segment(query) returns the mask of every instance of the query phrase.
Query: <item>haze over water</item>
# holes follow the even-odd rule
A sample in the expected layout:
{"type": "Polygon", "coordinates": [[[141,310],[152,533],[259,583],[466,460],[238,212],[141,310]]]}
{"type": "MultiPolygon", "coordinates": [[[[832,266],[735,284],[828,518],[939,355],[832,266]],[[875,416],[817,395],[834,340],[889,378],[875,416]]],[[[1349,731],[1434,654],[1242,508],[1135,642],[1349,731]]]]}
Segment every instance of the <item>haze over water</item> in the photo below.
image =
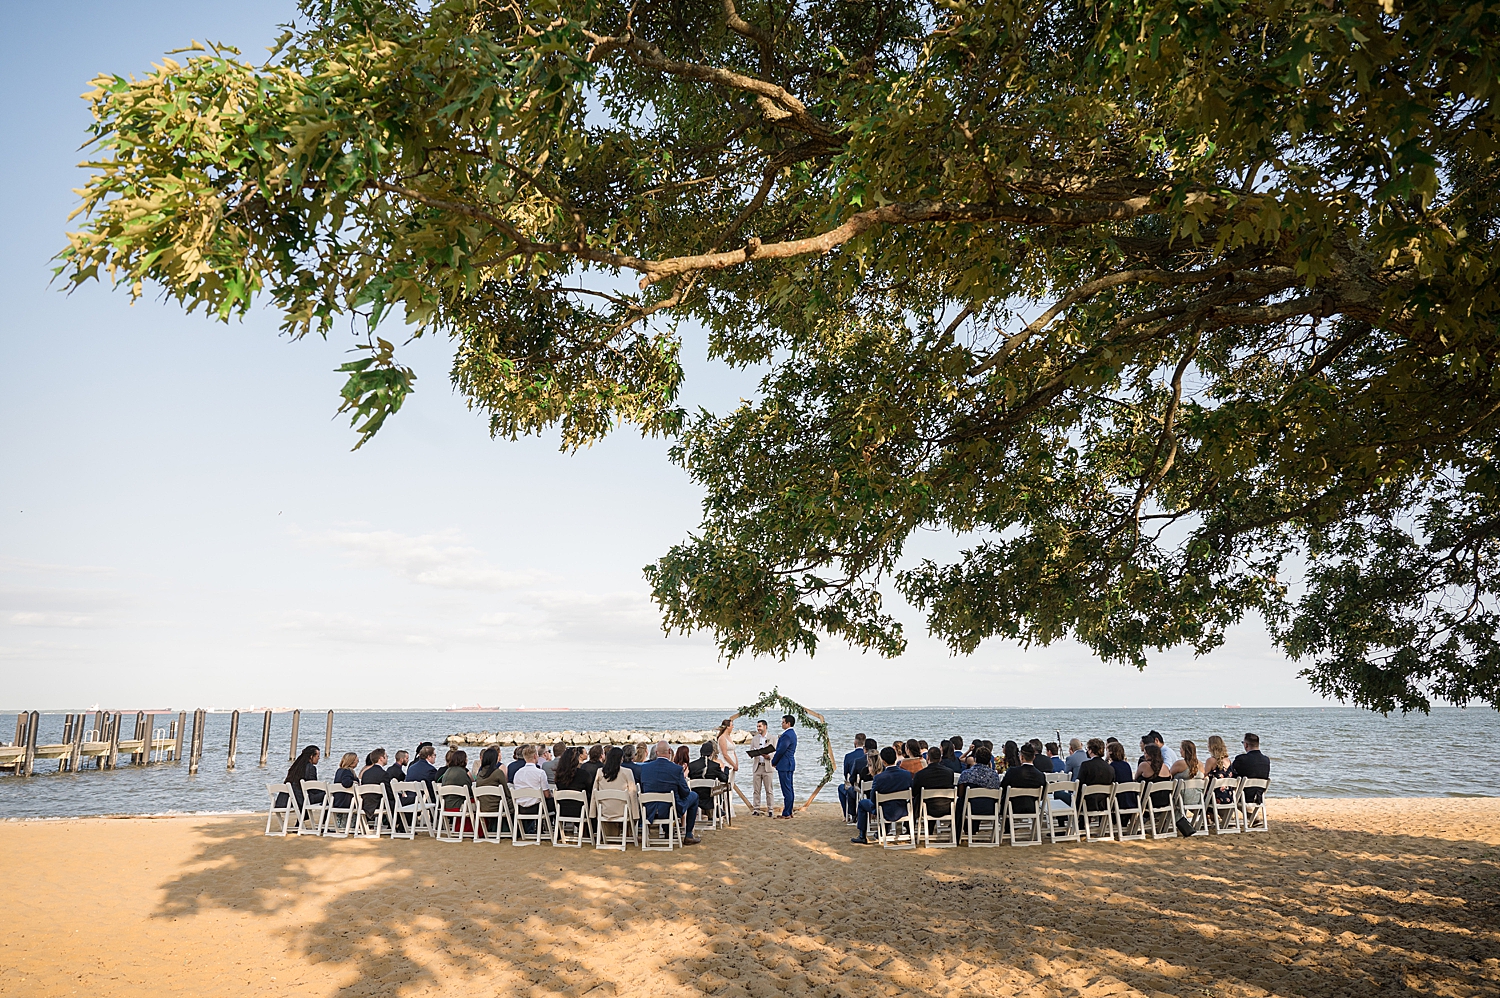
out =
{"type": "MultiPolygon", "coordinates": [[[[827,709],[835,757],[841,761],[858,730],[886,744],[899,737],[1004,739],[1115,736],[1127,744],[1132,759],[1139,736],[1155,727],[1173,744],[1187,737],[1205,754],[1208,734],[1221,734],[1234,752],[1244,731],[1256,731],[1272,761],[1273,794],[1316,797],[1361,796],[1496,796],[1500,788],[1487,769],[1467,764],[1500,743],[1500,713],[1488,708],[1436,708],[1429,716],[1386,717],[1349,707],[1318,708],[1002,709],[949,708],[827,709]]],[[[265,783],[279,781],[286,771],[291,714],[274,715],[268,766],[258,767],[261,716],[242,714],[237,771],[225,772],[229,714],[209,714],[201,772],[190,778],[186,763],[55,774],[55,762],[43,761],[32,779],[0,776],[0,818],[258,810],[266,805],[265,783]]],[[[709,729],[729,713],[722,709],[463,713],[439,711],[335,711],[333,760],[323,760],[319,775],[331,778],[341,752],[407,748],[457,732],[709,729]]],[[[804,797],[822,776],[816,733],[801,730],[796,787],[804,797]]],[[[323,744],[324,714],[310,710],[302,713],[300,739],[303,744],[323,744]]],[[[41,742],[61,741],[63,715],[43,714],[41,742]]],[[[837,801],[831,784],[818,800],[837,801]]],[[[739,782],[749,792],[748,771],[739,782]]]]}

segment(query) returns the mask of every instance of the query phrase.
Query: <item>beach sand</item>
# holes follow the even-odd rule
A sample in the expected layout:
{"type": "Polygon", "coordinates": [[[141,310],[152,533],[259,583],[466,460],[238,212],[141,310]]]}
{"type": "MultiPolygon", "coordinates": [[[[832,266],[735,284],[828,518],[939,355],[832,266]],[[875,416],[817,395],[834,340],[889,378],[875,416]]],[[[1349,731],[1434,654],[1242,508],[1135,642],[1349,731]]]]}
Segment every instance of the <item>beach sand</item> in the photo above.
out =
{"type": "Polygon", "coordinates": [[[820,804],[789,822],[742,817],[733,829],[705,833],[705,845],[669,854],[440,843],[264,838],[262,816],[0,822],[0,994],[33,996],[400,995],[778,998],[886,998],[910,993],[955,998],[1003,995],[1136,996],[1500,994],[1500,800],[1386,799],[1272,801],[1271,833],[1152,842],[892,852],[852,845],[835,807],[820,804]]]}

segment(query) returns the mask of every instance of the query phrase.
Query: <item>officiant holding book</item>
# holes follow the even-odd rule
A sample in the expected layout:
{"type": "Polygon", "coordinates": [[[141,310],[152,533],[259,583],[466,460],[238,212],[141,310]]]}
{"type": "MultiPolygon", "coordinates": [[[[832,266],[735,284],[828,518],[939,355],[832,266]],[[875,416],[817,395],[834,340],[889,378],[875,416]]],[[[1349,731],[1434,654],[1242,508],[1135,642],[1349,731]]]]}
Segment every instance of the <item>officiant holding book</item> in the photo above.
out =
{"type": "Polygon", "coordinates": [[[747,754],[752,759],[752,814],[761,814],[761,797],[763,789],[765,796],[765,814],[770,817],[774,801],[773,780],[774,769],[770,760],[776,748],[768,736],[768,726],[766,720],[759,720],[747,754]]]}

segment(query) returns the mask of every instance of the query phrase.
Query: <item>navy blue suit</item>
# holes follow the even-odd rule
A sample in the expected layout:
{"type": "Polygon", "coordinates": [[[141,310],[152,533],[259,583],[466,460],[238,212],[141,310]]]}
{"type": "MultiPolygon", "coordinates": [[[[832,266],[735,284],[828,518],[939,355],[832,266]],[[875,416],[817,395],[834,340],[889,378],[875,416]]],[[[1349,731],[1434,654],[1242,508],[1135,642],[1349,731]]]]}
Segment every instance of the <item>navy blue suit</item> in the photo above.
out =
{"type": "Polygon", "coordinates": [[[862,746],[846,754],[843,761],[844,783],[839,786],[838,793],[842,809],[847,819],[852,816],[855,803],[855,798],[853,787],[849,785],[851,781],[856,768],[861,768],[866,754],[862,746]]]}
{"type": "MultiPolygon", "coordinates": [[[[872,788],[878,794],[910,792],[913,784],[913,777],[911,773],[897,766],[889,766],[874,778],[872,788]]],[[[875,805],[872,799],[866,798],[859,801],[857,812],[859,836],[862,840],[866,837],[868,816],[874,812],[875,805]]],[[[885,820],[894,820],[908,813],[910,805],[900,802],[886,802],[883,806],[883,813],[885,820]]]]}
{"type": "MultiPolygon", "coordinates": [[[[689,787],[680,765],[666,758],[660,757],[635,767],[641,793],[674,793],[679,812],[686,816],[686,835],[692,837],[698,811],[699,797],[689,787]]],[[[647,803],[646,816],[648,820],[664,820],[668,815],[667,805],[660,803],[647,803]]]]}
{"type": "Polygon", "coordinates": [[[408,766],[406,777],[407,782],[422,782],[426,784],[429,797],[435,800],[434,780],[438,777],[439,771],[429,762],[423,758],[418,758],[408,766]]]}
{"type": "Polygon", "coordinates": [[[772,761],[773,768],[777,770],[783,799],[783,817],[789,817],[792,813],[794,797],[793,776],[795,769],[795,753],[797,745],[797,736],[794,728],[787,728],[780,735],[772,761]]]}

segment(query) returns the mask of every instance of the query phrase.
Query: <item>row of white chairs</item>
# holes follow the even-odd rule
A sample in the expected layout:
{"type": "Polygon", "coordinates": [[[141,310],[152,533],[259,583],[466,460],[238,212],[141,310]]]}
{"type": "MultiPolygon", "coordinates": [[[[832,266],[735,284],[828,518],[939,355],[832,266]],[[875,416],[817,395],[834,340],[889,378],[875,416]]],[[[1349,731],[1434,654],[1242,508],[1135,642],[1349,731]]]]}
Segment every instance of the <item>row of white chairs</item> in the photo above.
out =
{"type": "MultiPolygon", "coordinates": [[[[423,781],[392,782],[390,794],[381,784],[346,786],[335,783],[303,780],[300,801],[289,783],[266,784],[270,803],[265,834],[269,836],[306,835],[338,837],[413,839],[420,833],[443,842],[499,842],[507,838],[516,846],[547,844],[580,848],[586,841],[601,849],[624,849],[631,843],[644,850],[670,850],[681,846],[680,813],[673,793],[637,794],[616,790],[598,790],[590,797],[582,791],[553,790],[551,810],[542,789],[510,786],[435,786],[435,797],[423,781]],[[669,804],[668,817],[646,819],[646,804],[669,804]],[[578,804],[576,815],[563,814],[564,805],[578,804]]],[[[728,826],[733,816],[726,786],[715,781],[692,781],[700,795],[703,828],[719,829],[728,826]]]]}
{"type": "Polygon", "coordinates": [[[888,849],[979,847],[1040,845],[1044,842],[1143,840],[1178,836],[1177,818],[1186,818],[1195,832],[1226,834],[1269,831],[1264,798],[1270,781],[1245,778],[1203,778],[1173,779],[1170,789],[1161,783],[1135,782],[1082,786],[1071,780],[1049,780],[1047,788],[966,788],[962,813],[958,813],[956,789],[922,789],[919,801],[913,792],[873,793],[875,812],[867,819],[872,841],[888,849]],[[886,819],[885,805],[905,805],[905,814],[893,819],[886,819]],[[974,804],[982,799],[992,802],[986,813],[975,813],[974,804]],[[947,801],[946,814],[934,814],[930,804],[947,801]],[[1031,801],[1026,810],[1017,810],[1018,801],[1031,801]],[[1067,794],[1071,803],[1056,798],[1059,793],[1067,794]],[[1153,798],[1165,794],[1170,798],[1160,802],[1153,798]]]}

